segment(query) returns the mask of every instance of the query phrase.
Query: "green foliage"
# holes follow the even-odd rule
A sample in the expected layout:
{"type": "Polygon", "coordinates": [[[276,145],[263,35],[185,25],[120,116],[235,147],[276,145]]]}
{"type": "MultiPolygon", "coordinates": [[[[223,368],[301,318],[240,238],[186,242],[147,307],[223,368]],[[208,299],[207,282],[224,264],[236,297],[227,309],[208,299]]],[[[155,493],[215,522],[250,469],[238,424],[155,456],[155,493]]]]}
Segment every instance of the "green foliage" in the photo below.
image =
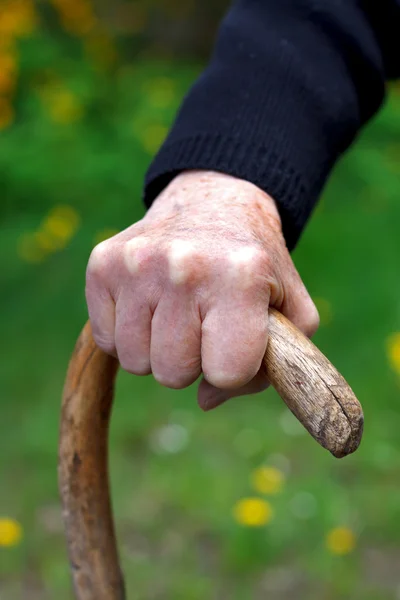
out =
{"type": "MultiPolygon", "coordinates": [[[[341,462],[331,458],[295,426],[279,398],[271,390],[262,396],[236,400],[207,415],[197,410],[194,387],[179,392],[161,388],[149,378],[133,378],[121,372],[111,433],[113,493],[123,564],[132,598],[255,600],[261,598],[311,600],[353,598],[388,600],[398,598],[398,579],[400,496],[397,479],[400,456],[398,429],[399,363],[397,341],[385,342],[400,326],[398,262],[400,213],[398,171],[400,152],[400,102],[394,92],[387,106],[338,167],[294,257],[310,293],[318,299],[326,317],[315,341],[347,377],[365,407],[366,435],[359,452],[341,462]],[[266,526],[250,528],[235,521],[232,511],[239,499],[256,495],[273,506],[273,518],[266,526]],[[250,483],[251,472],[266,463],[286,474],[282,492],[266,497],[250,483]],[[343,525],[356,535],[356,548],[345,556],[333,554],[325,544],[328,531],[343,525]]],[[[19,43],[20,74],[14,102],[16,121],[1,133],[0,142],[2,283],[1,328],[5,351],[0,365],[2,386],[0,439],[1,471],[0,515],[20,521],[24,532],[20,545],[0,548],[0,599],[71,598],[57,492],[56,461],[60,394],[69,354],[86,314],[83,291],[85,266],[93,244],[107,231],[123,229],[142,216],[141,191],[144,172],[173,117],[182,95],[200,68],[196,65],[140,60],[130,65],[120,57],[107,66],[87,58],[82,40],[40,32],[19,43]]]]}

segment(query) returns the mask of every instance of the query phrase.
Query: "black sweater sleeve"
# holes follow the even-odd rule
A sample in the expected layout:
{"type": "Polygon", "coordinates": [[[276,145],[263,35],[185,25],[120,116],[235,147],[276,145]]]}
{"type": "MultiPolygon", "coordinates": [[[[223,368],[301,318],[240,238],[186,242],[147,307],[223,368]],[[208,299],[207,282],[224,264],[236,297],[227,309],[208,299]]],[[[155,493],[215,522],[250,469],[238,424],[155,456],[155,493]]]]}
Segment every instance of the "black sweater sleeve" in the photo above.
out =
{"type": "Polygon", "coordinates": [[[208,66],[185,98],[172,129],[150,167],[146,177],[144,199],[147,206],[179,171],[190,169],[208,169],[224,172],[250,181],[269,193],[276,201],[281,214],[285,238],[290,250],[294,247],[328,176],[337,159],[348,147],[362,126],[378,109],[383,99],[385,78],[400,76],[400,0],[236,0],[221,25],[215,48],[208,66]]]}

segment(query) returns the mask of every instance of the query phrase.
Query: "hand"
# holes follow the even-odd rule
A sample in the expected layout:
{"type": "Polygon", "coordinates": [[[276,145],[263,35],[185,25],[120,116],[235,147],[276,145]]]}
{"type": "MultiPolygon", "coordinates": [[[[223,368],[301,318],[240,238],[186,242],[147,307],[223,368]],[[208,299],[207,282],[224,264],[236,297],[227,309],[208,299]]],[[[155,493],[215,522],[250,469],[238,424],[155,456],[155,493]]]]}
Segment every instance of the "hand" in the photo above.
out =
{"type": "Polygon", "coordinates": [[[209,171],[188,171],[180,174],[163,190],[142,220],[94,248],[88,264],[86,295],[95,342],[103,351],[117,356],[123,369],[137,375],[153,374],[156,380],[167,387],[183,388],[191,384],[203,373],[198,392],[198,404],[205,410],[214,408],[231,397],[261,391],[269,385],[260,367],[268,341],[268,305],[276,307],[309,337],[315,332],[319,323],[318,313],[295,268],[284,241],[279,214],[273,199],[253,184],[231,176],[209,171]]]}

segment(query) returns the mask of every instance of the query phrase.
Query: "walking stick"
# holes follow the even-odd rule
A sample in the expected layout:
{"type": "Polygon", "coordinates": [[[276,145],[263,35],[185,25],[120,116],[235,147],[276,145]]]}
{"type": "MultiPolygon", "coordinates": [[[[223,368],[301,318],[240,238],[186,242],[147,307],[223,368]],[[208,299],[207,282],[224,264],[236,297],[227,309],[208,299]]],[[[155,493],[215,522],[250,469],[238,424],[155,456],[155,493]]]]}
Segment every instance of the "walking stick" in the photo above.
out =
{"type": "MultiPolygon", "coordinates": [[[[120,569],[110,499],[107,461],[108,447],[108,429],[113,397],[114,383],[118,367],[117,360],[101,351],[94,343],[89,321],[79,337],[71,359],[64,387],[59,450],[59,482],[67,541],[75,593],[77,600],[125,600],[123,576],[120,569]]],[[[363,427],[362,408],[348,384],[323,354],[292,324],[276,310],[269,309],[269,340],[263,364],[268,379],[293,413],[315,439],[336,457],[340,458],[355,451],[360,443],[363,427]]]]}

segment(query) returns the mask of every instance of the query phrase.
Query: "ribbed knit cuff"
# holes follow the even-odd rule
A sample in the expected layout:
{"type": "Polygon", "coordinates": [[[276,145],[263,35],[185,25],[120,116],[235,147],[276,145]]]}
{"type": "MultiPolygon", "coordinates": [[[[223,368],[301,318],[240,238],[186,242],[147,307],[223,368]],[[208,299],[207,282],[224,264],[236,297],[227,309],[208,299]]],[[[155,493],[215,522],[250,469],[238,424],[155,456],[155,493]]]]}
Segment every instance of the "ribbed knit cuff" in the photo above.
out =
{"type": "Polygon", "coordinates": [[[217,171],[249,181],[265,191],[276,201],[282,222],[283,232],[289,251],[294,248],[316,200],[315,196],[307,188],[301,176],[283,159],[275,154],[271,148],[247,143],[218,134],[214,136],[208,135],[200,135],[166,144],[161,148],[146,177],[144,195],[144,201],[148,209],[159,194],[177,174],[185,170],[196,169],[217,171]]]}
{"type": "Polygon", "coordinates": [[[355,0],[236,0],[221,25],[210,63],[188,93],[165,142],[151,165],[146,178],[145,201],[147,206],[178,172],[189,169],[203,169],[221,171],[252,182],[273,197],[280,211],[285,238],[289,249],[293,249],[335,163],[351,143],[362,125],[377,109],[383,97],[384,87],[380,49],[360,2],[355,0]]]}

